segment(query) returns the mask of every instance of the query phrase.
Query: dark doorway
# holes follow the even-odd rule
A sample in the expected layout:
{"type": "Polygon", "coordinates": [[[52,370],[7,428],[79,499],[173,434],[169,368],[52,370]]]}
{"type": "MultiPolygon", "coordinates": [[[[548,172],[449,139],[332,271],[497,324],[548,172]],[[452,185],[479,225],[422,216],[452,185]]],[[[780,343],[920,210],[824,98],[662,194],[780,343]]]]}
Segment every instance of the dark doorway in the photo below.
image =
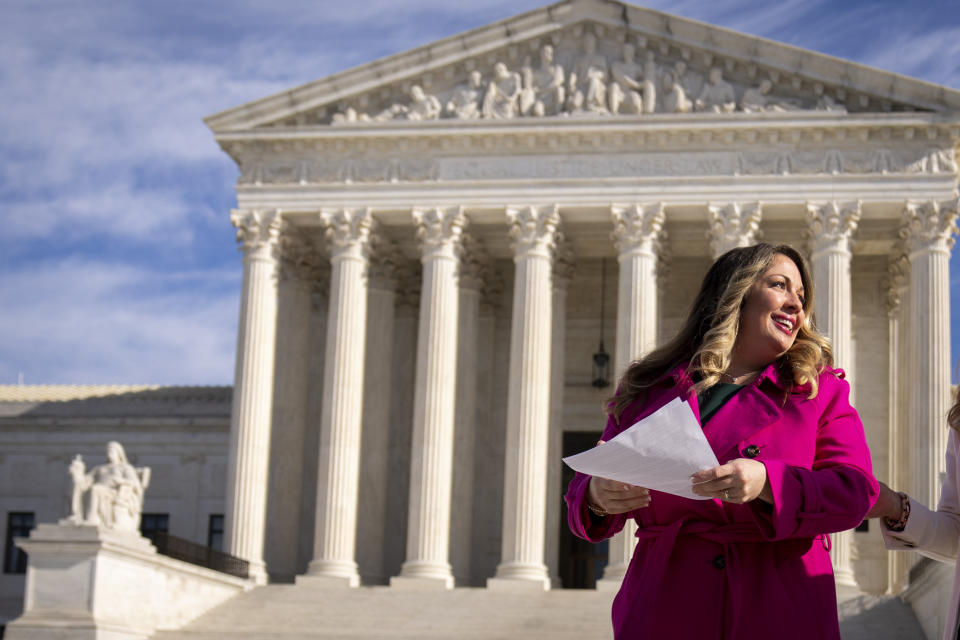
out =
{"type": "MultiPolygon", "coordinates": [[[[563,588],[581,588],[590,589],[595,588],[597,579],[601,577],[608,560],[608,541],[594,544],[574,536],[567,525],[567,513],[565,503],[562,509],[558,567],[563,588]]],[[[594,447],[602,434],[599,430],[589,432],[563,432],[563,457],[575,454],[594,447]]],[[[565,494],[567,486],[574,476],[574,471],[562,462],[558,461],[562,466],[562,493],[565,494]]]]}

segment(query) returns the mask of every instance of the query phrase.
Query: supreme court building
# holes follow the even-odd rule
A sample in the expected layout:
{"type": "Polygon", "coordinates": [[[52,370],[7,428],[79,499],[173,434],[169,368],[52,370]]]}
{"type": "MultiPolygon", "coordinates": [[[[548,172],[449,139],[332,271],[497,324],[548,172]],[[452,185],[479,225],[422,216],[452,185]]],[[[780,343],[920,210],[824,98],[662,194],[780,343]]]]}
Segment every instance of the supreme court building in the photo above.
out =
{"type": "MultiPolygon", "coordinates": [[[[947,435],[945,415],[950,403],[949,260],[956,228],[960,91],[612,0],[566,0],[213,115],[206,120],[219,144],[241,168],[232,218],[242,252],[243,286],[224,493],[224,548],[248,561],[259,580],[507,589],[618,585],[633,549],[631,530],[596,548],[569,536],[562,498],[569,476],[560,457],[593,445],[605,423],[602,405],[614,386],[598,387],[596,356],[610,350],[607,381],[679,328],[710,261],[732,247],[763,241],[792,244],[809,258],[817,285],[815,323],[831,340],[865,426],[877,477],[931,505],[937,501],[947,435]]],[[[873,522],[868,530],[832,535],[836,581],[876,594],[907,590],[915,554],[887,554],[873,522]]]]}
{"type": "MultiPolygon", "coordinates": [[[[866,431],[877,476],[929,503],[936,503],[947,433],[944,419],[950,394],[948,261],[956,229],[960,92],[777,43],[610,0],[569,0],[358,67],[207,118],[217,141],[241,168],[233,220],[243,253],[243,284],[226,496],[225,546],[266,574],[328,580],[547,587],[573,578],[564,526],[562,453],[591,444],[604,425],[602,402],[612,389],[594,387],[593,355],[603,343],[612,351],[610,379],[678,328],[710,261],[731,247],[764,241],[792,243],[809,257],[818,287],[814,322],[832,341],[838,365],[846,370],[866,431]]],[[[833,555],[838,582],[880,592],[906,584],[909,555],[887,555],[875,531],[834,535],[833,555]]],[[[621,578],[633,547],[631,534],[612,539],[601,583],[621,578]]]]}

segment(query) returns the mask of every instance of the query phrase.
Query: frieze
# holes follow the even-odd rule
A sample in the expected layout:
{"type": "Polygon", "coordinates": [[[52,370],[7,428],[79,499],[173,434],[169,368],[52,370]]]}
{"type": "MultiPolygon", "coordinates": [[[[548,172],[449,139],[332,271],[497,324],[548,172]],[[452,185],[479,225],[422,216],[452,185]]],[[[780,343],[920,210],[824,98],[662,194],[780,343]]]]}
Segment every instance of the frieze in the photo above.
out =
{"type": "Polygon", "coordinates": [[[242,163],[244,171],[238,183],[246,185],[279,184],[296,185],[311,184],[394,183],[481,180],[672,176],[732,176],[846,174],[957,174],[958,166],[953,149],[832,149],[810,150],[782,149],[731,151],[651,151],[646,153],[546,154],[515,155],[509,158],[495,157],[423,157],[313,158],[295,162],[282,158],[275,160],[247,160],[242,163]]]}

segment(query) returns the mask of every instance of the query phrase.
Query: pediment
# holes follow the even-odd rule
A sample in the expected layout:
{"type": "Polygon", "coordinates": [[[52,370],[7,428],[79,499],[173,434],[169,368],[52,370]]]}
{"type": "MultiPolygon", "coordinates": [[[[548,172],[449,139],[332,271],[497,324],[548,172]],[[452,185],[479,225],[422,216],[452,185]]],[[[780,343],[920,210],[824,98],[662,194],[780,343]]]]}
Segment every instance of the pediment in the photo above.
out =
{"type": "Polygon", "coordinates": [[[821,110],[841,113],[940,112],[960,110],[959,91],[707,24],[611,0],[568,0],[396,55],[209,117],[206,122],[216,133],[276,127],[387,125],[398,122],[463,121],[499,121],[525,118],[592,117],[699,112],[719,113],[821,110]]]}

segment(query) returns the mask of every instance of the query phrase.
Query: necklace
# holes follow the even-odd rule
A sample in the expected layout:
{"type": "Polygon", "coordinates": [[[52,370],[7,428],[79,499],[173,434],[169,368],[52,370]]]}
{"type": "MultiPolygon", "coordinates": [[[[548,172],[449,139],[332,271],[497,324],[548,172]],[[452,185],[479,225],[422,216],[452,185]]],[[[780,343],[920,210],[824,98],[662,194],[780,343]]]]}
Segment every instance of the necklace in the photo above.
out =
{"type": "Polygon", "coordinates": [[[720,376],[722,381],[725,379],[730,382],[734,384],[741,384],[740,381],[757,375],[760,371],[749,371],[738,375],[734,376],[726,372],[721,373],[720,376]]]}

